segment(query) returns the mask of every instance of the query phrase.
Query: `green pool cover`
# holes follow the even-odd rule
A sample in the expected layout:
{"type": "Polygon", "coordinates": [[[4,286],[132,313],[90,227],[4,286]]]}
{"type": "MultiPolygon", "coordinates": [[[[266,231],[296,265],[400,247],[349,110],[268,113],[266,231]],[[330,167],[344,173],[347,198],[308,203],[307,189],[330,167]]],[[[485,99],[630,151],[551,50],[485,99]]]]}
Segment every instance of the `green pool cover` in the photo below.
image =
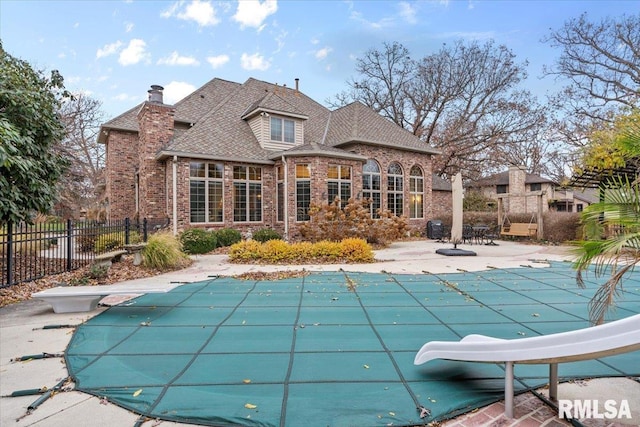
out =
{"type": "MultiPolygon", "coordinates": [[[[445,274],[406,275],[379,273],[326,272],[274,281],[246,281],[223,277],[181,286],[166,294],[150,294],[109,309],[78,327],[67,349],[66,362],[77,389],[101,397],[144,416],[187,423],[216,426],[412,426],[446,418],[503,399],[504,370],[502,365],[435,360],[420,366],[413,366],[414,355],[429,340],[458,340],[471,332],[511,339],[572,330],[589,326],[587,303],[603,279],[588,275],[587,289],[578,288],[570,263],[555,263],[547,268],[519,268],[445,274]]],[[[640,375],[637,352],[594,360],[559,365],[560,379],[611,376],[640,375]]],[[[625,292],[611,318],[623,318],[640,312],[640,276],[634,274],[625,281],[625,292]]],[[[545,385],[548,377],[547,365],[516,365],[516,392],[545,385]]]]}

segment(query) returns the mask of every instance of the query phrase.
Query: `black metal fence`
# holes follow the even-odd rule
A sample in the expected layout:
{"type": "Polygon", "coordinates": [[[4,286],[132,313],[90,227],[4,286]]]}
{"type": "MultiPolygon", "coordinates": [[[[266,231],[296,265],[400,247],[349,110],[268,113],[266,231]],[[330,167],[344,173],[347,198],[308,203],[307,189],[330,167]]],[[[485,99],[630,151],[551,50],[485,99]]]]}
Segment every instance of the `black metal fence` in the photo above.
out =
{"type": "Polygon", "coordinates": [[[65,222],[29,224],[9,224],[0,229],[0,266],[2,270],[0,288],[41,278],[50,275],[74,270],[93,262],[96,254],[105,253],[128,244],[147,241],[148,235],[168,226],[167,221],[136,221],[128,219],[103,222],[66,220],[65,222]]]}

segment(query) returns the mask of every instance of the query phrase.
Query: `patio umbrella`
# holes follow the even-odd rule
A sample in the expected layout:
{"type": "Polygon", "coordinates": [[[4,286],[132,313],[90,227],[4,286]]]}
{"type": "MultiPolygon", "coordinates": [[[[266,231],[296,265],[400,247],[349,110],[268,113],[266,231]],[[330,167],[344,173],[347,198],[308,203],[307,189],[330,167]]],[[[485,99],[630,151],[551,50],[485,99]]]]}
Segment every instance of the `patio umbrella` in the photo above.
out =
{"type": "Polygon", "coordinates": [[[451,240],[454,244],[454,245],[462,241],[463,219],[463,191],[461,174],[459,171],[454,177],[452,183],[452,217],[451,240]]]}

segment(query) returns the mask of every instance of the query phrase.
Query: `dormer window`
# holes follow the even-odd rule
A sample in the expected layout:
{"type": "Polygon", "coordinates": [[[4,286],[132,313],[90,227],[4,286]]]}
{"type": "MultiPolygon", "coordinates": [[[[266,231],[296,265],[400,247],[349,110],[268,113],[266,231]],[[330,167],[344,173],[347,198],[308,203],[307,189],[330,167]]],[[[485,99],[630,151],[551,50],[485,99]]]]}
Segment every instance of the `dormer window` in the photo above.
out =
{"type": "Polygon", "coordinates": [[[270,121],[270,139],[274,141],[290,143],[295,143],[295,122],[294,120],[271,116],[270,121]]]}

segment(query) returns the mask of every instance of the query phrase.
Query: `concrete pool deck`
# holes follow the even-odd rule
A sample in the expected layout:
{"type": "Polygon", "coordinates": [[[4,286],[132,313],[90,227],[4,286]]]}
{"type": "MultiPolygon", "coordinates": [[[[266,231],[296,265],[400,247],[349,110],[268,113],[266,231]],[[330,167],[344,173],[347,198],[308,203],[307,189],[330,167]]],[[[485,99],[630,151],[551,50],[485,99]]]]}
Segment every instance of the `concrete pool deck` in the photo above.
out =
{"type": "MultiPolygon", "coordinates": [[[[4,397],[17,390],[52,387],[68,376],[64,361],[60,357],[18,362],[11,360],[26,355],[36,355],[44,352],[56,354],[63,353],[74,329],[66,327],[43,329],[47,325],[77,325],[105,310],[101,308],[88,313],[54,313],[49,305],[41,301],[31,300],[0,308],[0,376],[0,425],[35,426],[124,426],[135,425],[140,416],[93,396],[75,391],[57,393],[33,410],[28,409],[39,396],[4,397]]],[[[518,267],[545,268],[547,261],[570,261],[573,257],[567,247],[538,245],[499,240],[499,246],[471,245],[458,245],[478,253],[472,257],[446,257],[436,253],[436,249],[452,247],[451,244],[424,240],[393,243],[390,247],[376,251],[376,263],[368,264],[316,265],[261,265],[229,263],[226,255],[207,255],[195,257],[195,263],[186,269],[150,278],[136,280],[135,283],[164,282],[192,282],[204,280],[211,276],[232,276],[245,273],[307,270],[312,271],[330,271],[387,272],[397,274],[444,273],[518,267]]],[[[476,410],[439,424],[447,427],[470,426],[551,426],[572,425],[558,417],[555,411],[529,391],[516,397],[515,419],[507,419],[503,417],[504,404],[500,402],[476,410]]],[[[640,383],[625,377],[563,383],[559,388],[560,397],[570,399],[625,399],[631,402],[640,402],[640,383]]],[[[639,408],[632,408],[633,420],[586,419],[581,422],[585,426],[619,426],[640,424],[639,408]]],[[[150,420],[145,425],[182,425],[177,423],[150,420]]]]}

